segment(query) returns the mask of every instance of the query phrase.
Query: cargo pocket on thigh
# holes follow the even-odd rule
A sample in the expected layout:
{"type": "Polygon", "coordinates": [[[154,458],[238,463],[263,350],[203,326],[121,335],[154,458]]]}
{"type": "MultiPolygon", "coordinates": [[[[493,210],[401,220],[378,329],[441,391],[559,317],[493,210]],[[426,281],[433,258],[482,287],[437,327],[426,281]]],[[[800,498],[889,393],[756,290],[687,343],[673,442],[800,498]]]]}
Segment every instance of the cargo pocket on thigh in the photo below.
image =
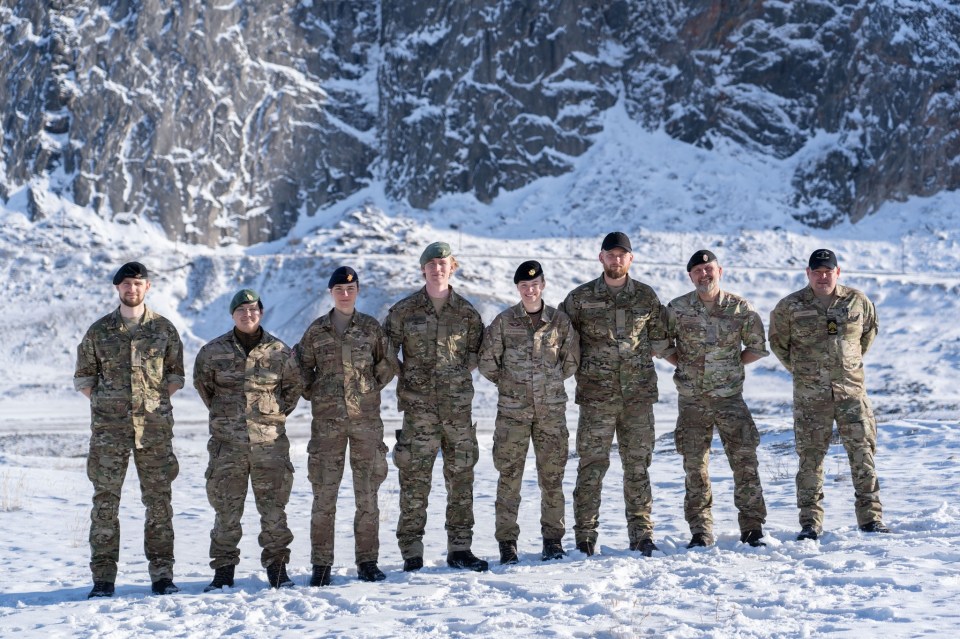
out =
{"type": "Polygon", "coordinates": [[[475,466],[479,458],[479,445],[475,438],[471,438],[457,443],[455,451],[455,456],[454,465],[459,470],[470,470],[475,466]]]}
{"type": "Polygon", "coordinates": [[[400,470],[405,470],[409,467],[411,458],[410,443],[403,435],[402,430],[395,430],[396,438],[396,443],[393,452],[393,457],[394,465],[400,470]]]}

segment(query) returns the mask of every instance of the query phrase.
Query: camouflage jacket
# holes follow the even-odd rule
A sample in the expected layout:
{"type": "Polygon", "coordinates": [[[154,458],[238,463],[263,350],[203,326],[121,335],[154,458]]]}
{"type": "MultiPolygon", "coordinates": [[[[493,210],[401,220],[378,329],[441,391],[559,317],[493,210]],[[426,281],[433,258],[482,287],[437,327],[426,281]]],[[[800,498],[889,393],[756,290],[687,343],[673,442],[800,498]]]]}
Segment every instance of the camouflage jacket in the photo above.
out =
{"type": "Polygon", "coordinates": [[[136,448],[169,441],[172,436],[173,416],[167,386],[172,385],[182,387],[184,383],[183,347],[177,330],[169,320],[146,307],[138,330],[133,334],[126,328],[118,308],[91,325],[78,347],[74,381],[75,389],[92,388],[91,399],[92,425],[93,429],[132,428],[136,448]]]}
{"type": "Polygon", "coordinates": [[[390,353],[399,371],[397,394],[399,411],[422,408],[434,411],[442,401],[449,410],[470,411],[474,392],[471,372],[477,365],[483,330],[482,318],[472,305],[450,287],[450,294],[438,316],[424,286],[417,292],[394,305],[388,313],[384,326],[390,345],[390,353]],[[402,361],[397,360],[397,353],[402,351],[402,361]]]}
{"type": "Polygon", "coordinates": [[[209,411],[210,436],[217,441],[253,444],[271,442],[285,434],[285,419],[296,407],[301,391],[301,383],[299,373],[288,346],[265,330],[260,343],[247,355],[232,330],[206,343],[198,353],[194,367],[194,386],[209,411]]]}
{"type": "Polygon", "coordinates": [[[314,419],[360,418],[366,416],[379,416],[381,391],[396,374],[388,354],[388,345],[386,335],[377,320],[368,315],[355,311],[343,335],[338,335],[332,323],[332,310],[314,321],[305,332],[295,350],[304,384],[303,397],[311,402],[314,419]]]}
{"type": "Polygon", "coordinates": [[[563,380],[574,374],[579,364],[579,338],[570,320],[563,312],[544,304],[540,324],[534,327],[522,304],[518,304],[499,314],[485,330],[479,358],[479,372],[496,385],[499,391],[498,408],[502,411],[538,414],[549,405],[563,407],[567,400],[563,380]]]}
{"type": "Polygon", "coordinates": [[[666,357],[675,353],[678,359],[674,380],[680,395],[692,396],[733,397],[743,392],[744,368],[740,355],[745,350],[761,357],[769,356],[762,320],[751,304],[742,297],[721,291],[712,309],[708,310],[694,290],[671,301],[666,310],[669,347],[662,355],[666,357]]]}
{"type": "Polygon", "coordinates": [[[577,381],[576,402],[582,405],[602,404],[612,400],[623,401],[640,401],[652,403],[657,401],[657,376],[651,355],[662,353],[667,344],[661,304],[652,288],[628,277],[626,284],[614,298],[602,276],[595,280],[579,286],[568,294],[561,308],[570,318],[580,337],[581,358],[576,377],[577,381]]]}
{"type": "Polygon", "coordinates": [[[828,309],[823,308],[809,286],[782,299],[771,314],[769,339],[771,349],[788,371],[793,374],[795,399],[825,397],[832,395],[834,399],[847,399],[860,397],[866,392],[864,370],[862,358],[873,342],[878,332],[879,324],[874,304],[860,291],[839,285],[836,289],[836,298],[828,309]]]}

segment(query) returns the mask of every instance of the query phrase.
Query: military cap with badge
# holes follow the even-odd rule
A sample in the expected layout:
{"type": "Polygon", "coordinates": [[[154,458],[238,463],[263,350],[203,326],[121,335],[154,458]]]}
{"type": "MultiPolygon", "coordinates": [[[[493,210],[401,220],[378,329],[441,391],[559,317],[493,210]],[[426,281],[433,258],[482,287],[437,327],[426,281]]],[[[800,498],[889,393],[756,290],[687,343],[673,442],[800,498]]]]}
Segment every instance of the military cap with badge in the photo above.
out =
{"type": "Polygon", "coordinates": [[[693,254],[688,261],[686,269],[689,274],[695,267],[700,265],[718,261],[718,259],[715,254],[710,251],[705,249],[701,249],[693,254]]]}
{"type": "Polygon", "coordinates": [[[332,289],[336,285],[352,284],[351,283],[359,285],[359,278],[357,272],[352,268],[348,266],[340,266],[331,275],[328,282],[328,289],[332,289]]]}
{"type": "Polygon", "coordinates": [[[231,315],[235,312],[237,308],[244,304],[256,302],[260,311],[263,311],[263,304],[258,294],[251,289],[242,289],[235,294],[231,300],[230,305],[230,311],[231,315]]]}
{"type": "Polygon", "coordinates": [[[543,271],[539,262],[533,260],[529,260],[522,263],[517,269],[514,276],[514,283],[517,284],[522,281],[529,281],[537,278],[543,276],[543,271]]]}

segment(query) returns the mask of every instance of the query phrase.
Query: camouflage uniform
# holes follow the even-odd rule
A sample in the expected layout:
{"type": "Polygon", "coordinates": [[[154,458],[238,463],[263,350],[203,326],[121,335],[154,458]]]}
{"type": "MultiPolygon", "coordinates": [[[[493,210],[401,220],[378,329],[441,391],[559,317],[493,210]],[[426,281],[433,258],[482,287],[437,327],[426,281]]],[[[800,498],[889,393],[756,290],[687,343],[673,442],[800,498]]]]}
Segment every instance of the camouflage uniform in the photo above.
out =
{"type": "Polygon", "coordinates": [[[94,487],[90,534],[91,568],[94,582],[115,582],[120,543],[119,508],[122,487],[132,449],[141,488],[141,497],[145,507],[144,542],[151,580],[173,579],[174,533],[172,523],[171,484],[180,469],[172,448],[173,418],[168,386],[184,386],[182,343],[176,329],[169,320],[146,308],[137,329],[131,332],[124,323],[119,308],[95,322],[87,331],[78,347],[74,384],[77,390],[91,388],[92,433],[86,472],[94,487]]]}
{"type": "Polygon", "coordinates": [[[260,515],[261,531],[258,540],[261,547],[261,563],[263,567],[288,563],[293,536],[287,525],[285,509],[292,489],[294,469],[289,457],[289,442],[285,432],[285,419],[296,407],[301,389],[299,373],[286,344],[263,329],[261,341],[247,354],[235,335],[234,329],[203,346],[197,356],[194,368],[194,386],[209,411],[209,464],[205,474],[208,500],[215,511],[215,522],[210,534],[210,566],[215,569],[239,564],[238,545],[242,534],[241,523],[248,482],[252,485],[256,506],[260,515]]]}
{"type": "Polygon", "coordinates": [[[398,409],[404,413],[402,430],[398,431],[393,458],[399,472],[401,512],[397,528],[398,543],[404,559],[422,556],[427,503],[432,481],[433,466],[439,449],[443,454],[443,472],[447,489],[446,527],[448,539],[448,552],[469,550],[472,544],[474,467],[478,460],[479,450],[475,427],[471,418],[471,406],[474,393],[471,371],[476,367],[483,329],[481,317],[472,305],[450,287],[449,296],[438,315],[425,288],[393,305],[384,321],[392,358],[402,349],[397,389],[398,409]]]}
{"type": "Polygon", "coordinates": [[[671,342],[664,356],[676,353],[678,361],[674,379],[678,392],[679,413],[675,435],[676,449],[683,457],[686,490],[684,504],[685,517],[693,534],[704,533],[712,537],[713,522],[711,508],[713,500],[708,470],[713,428],[716,424],[734,479],[734,502],[739,512],[739,525],[742,532],[760,529],[765,522],[766,512],[758,470],[757,448],[760,434],[742,397],[744,374],[741,352],[748,352],[761,357],[769,356],[762,321],[751,304],[741,297],[721,291],[711,310],[704,305],[695,290],[671,301],[667,308],[667,334],[671,342]]]}
{"type": "Polygon", "coordinates": [[[876,420],[866,394],[863,357],[875,339],[879,327],[875,306],[862,292],[837,284],[834,302],[826,309],[820,304],[809,286],[782,299],[770,316],[770,347],[793,377],[795,447],[800,459],[796,482],[801,525],[821,529],[823,522],[823,466],[835,420],[849,459],[855,493],[855,509],[859,526],[882,520],[882,508],[879,497],[879,484],[874,461],[877,433],[876,420]]]}
{"type": "Polygon", "coordinates": [[[663,352],[666,343],[661,304],[654,291],[648,286],[628,277],[625,286],[614,296],[602,277],[571,290],[562,306],[580,336],[581,359],[577,374],[576,402],[580,407],[576,447],[580,458],[574,498],[575,529],[576,541],[596,543],[602,482],[609,465],[609,456],[613,438],[616,433],[624,475],[623,490],[630,543],[633,545],[653,537],[652,494],[648,472],[655,441],[653,405],[657,400],[657,377],[651,354],[663,352]]]}
{"type": "Polygon", "coordinates": [[[544,305],[538,326],[533,325],[521,302],[498,315],[485,331],[479,359],[479,371],[498,387],[499,397],[493,449],[494,466],[500,472],[496,502],[496,538],[498,542],[517,541],[520,529],[517,524],[522,476],[529,443],[532,438],[541,495],[541,533],[545,540],[561,540],[565,533],[565,505],[562,484],[568,453],[568,433],[565,416],[567,396],[564,387],[564,379],[574,374],[579,363],[579,339],[568,317],[557,309],[544,305]]]}
{"type": "Polygon", "coordinates": [[[344,470],[346,449],[349,441],[356,510],[354,521],[355,559],[357,564],[379,560],[379,524],[378,489],[387,476],[386,447],[383,441],[383,424],[380,417],[380,392],[395,375],[389,358],[386,336],[376,319],[355,310],[345,331],[339,336],[331,321],[332,311],[312,322],[295,348],[304,382],[303,397],[311,401],[313,417],[308,453],[308,471],[314,494],[311,522],[311,557],[313,565],[332,566],[334,557],[334,528],[337,496],[344,470]]]}

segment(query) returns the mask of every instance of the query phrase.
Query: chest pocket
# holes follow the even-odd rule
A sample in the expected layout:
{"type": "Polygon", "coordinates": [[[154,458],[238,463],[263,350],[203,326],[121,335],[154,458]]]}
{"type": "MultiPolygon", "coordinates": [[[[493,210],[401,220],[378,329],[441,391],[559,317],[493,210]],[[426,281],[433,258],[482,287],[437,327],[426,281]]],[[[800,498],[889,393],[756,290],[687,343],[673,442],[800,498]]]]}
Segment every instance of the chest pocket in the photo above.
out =
{"type": "Polygon", "coordinates": [[[801,341],[811,341],[816,339],[820,333],[821,325],[825,326],[825,322],[816,311],[801,311],[794,313],[793,318],[794,332],[801,341]]]}
{"type": "Polygon", "coordinates": [[[592,305],[583,304],[580,314],[580,333],[586,336],[597,339],[604,338],[613,333],[613,324],[610,322],[608,310],[604,304],[592,305]]]}

